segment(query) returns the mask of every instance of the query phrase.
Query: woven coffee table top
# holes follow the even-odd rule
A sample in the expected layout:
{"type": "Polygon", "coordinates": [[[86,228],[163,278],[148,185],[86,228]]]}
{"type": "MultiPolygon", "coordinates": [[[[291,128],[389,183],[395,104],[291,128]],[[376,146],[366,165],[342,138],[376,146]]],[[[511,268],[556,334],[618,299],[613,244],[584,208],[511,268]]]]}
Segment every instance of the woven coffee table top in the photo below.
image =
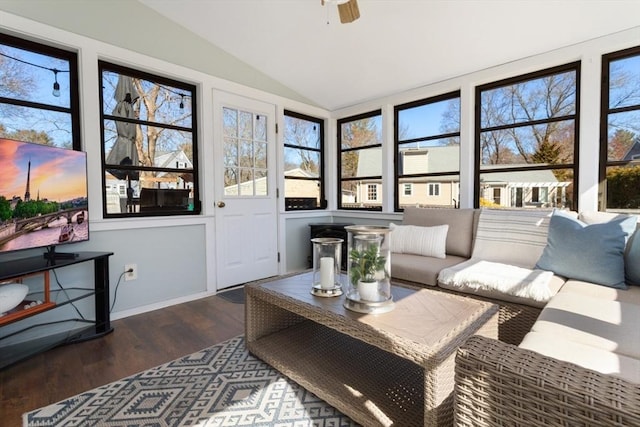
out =
{"type": "Polygon", "coordinates": [[[305,273],[269,282],[246,286],[245,291],[249,295],[267,300],[273,304],[363,341],[413,361],[423,366],[435,364],[449,356],[484,323],[498,311],[498,307],[492,304],[441,292],[426,289],[392,285],[392,292],[395,308],[390,312],[379,314],[362,314],[348,310],[343,305],[345,295],[327,298],[315,296],[310,293],[312,285],[312,273],[305,273]]]}

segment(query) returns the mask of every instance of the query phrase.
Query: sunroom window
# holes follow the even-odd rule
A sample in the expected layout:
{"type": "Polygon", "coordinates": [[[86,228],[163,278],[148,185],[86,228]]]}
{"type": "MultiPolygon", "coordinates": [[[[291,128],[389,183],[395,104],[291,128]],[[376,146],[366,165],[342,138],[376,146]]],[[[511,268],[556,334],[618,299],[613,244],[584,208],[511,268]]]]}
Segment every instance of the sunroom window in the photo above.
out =
{"type": "Polygon", "coordinates": [[[640,214],[640,46],[633,48],[605,55],[602,62],[602,78],[601,154],[599,210],[640,214]]]}
{"type": "Polygon", "coordinates": [[[345,209],[382,210],[383,195],[381,190],[382,178],[382,119],[381,110],[367,113],[338,120],[338,138],[340,158],[338,165],[340,181],[338,190],[338,208],[345,209]],[[375,186],[375,197],[368,191],[375,186]]]}
{"type": "Polygon", "coordinates": [[[105,62],[100,60],[99,69],[101,84],[100,90],[102,134],[104,206],[104,217],[175,215],[197,214],[201,211],[198,184],[196,98],[195,86],[182,82],[105,62]],[[121,188],[125,186],[125,196],[118,192],[112,194],[110,188],[121,188]]]}
{"type": "Polygon", "coordinates": [[[285,110],[284,115],[284,166],[285,210],[295,210],[318,209],[326,207],[324,184],[324,120],[285,110]]]}
{"type": "Polygon", "coordinates": [[[79,125],[80,121],[77,61],[77,54],[45,45],[2,34],[0,35],[0,137],[10,139],[81,150],[79,125]]]}
{"type": "Polygon", "coordinates": [[[579,95],[579,62],[476,87],[476,193],[475,206],[514,208],[544,208],[557,207],[573,209],[577,206],[577,194],[575,182],[578,170],[576,163],[579,95]],[[503,197],[496,203],[495,188],[504,189],[512,197],[503,197]],[[540,187],[546,187],[546,200],[540,200],[540,187]]]}
{"type": "Polygon", "coordinates": [[[395,145],[396,185],[395,210],[399,211],[408,206],[441,207],[456,208],[459,204],[460,132],[460,92],[454,92],[443,95],[395,106],[395,145]],[[412,182],[416,191],[408,195],[400,189],[408,182],[412,182]]]}

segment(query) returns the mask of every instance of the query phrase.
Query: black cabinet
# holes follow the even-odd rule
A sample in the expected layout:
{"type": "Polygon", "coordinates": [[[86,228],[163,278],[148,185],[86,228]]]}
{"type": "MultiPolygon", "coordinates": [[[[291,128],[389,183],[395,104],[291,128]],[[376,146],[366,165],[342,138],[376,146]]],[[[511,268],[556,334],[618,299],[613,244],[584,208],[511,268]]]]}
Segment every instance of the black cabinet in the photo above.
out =
{"type": "MultiPolygon", "coordinates": [[[[341,259],[341,268],[343,271],[347,271],[347,242],[348,234],[344,227],[355,225],[352,223],[314,223],[309,224],[310,230],[310,238],[339,238],[343,239],[341,259]]],[[[308,259],[309,263],[309,268],[313,268],[313,245],[311,242],[311,254],[308,259]]]]}
{"type": "MultiPolygon", "coordinates": [[[[106,335],[113,330],[110,321],[109,292],[109,257],[114,253],[106,252],[79,252],[72,258],[49,260],[39,256],[0,262],[0,282],[20,279],[40,275],[44,276],[42,290],[32,290],[23,303],[0,318],[0,369],[31,356],[59,345],[91,339],[106,335]],[[12,330],[10,334],[2,331],[7,326],[89,297],[93,297],[95,308],[95,319],[70,319],[70,325],[74,320],[90,326],[80,327],[75,325],[67,330],[58,331],[52,334],[24,340],[14,339],[17,343],[7,344],[8,339],[17,335],[30,333],[36,328],[47,328],[52,322],[39,323],[35,321],[22,329],[12,330]],[[50,289],[49,282],[49,273],[54,270],[77,264],[93,261],[93,286],[50,289]],[[39,304],[31,306],[24,304],[37,300],[39,304]]],[[[61,319],[54,322],[63,324],[67,319],[61,319]]]]}

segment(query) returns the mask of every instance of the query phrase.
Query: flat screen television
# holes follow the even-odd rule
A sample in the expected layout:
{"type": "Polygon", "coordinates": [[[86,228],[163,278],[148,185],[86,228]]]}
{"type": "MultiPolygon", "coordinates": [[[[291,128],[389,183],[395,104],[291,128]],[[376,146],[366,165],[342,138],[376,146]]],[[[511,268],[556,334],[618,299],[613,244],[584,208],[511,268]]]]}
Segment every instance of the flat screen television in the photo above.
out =
{"type": "Polygon", "coordinates": [[[89,240],[87,172],[86,152],[77,151],[28,142],[0,138],[0,253],[37,248],[48,248],[44,256],[54,258],[70,256],[74,254],[56,253],[56,246],[89,240]]]}

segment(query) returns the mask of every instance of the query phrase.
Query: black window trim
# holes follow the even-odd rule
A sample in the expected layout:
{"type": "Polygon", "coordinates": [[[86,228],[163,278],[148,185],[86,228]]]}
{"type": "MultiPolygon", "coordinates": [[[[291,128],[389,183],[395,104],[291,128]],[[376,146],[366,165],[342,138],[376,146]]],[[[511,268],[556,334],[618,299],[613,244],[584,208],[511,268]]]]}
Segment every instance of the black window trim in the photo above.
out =
{"type": "Polygon", "coordinates": [[[607,188],[606,173],[608,167],[624,166],[630,163],[629,161],[608,161],[608,123],[609,115],[623,112],[636,111],[640,111],[640,104],[636,105],[609,109],[609,87],[610,77],[609,70],[611,62],[631,57],[640,56],[640,45],[602,55],[601,68],[601,88],[600,139],[598,192],[598,211],[607,211],[607,188]]]}
{"type": "Polygon", "coordinates": [[[460,131],[427,136],[427,137],[414,138],[401,141],[399,139],[399,116],[401,111],[404,110],[421,106],[454,99],[461,98],[461,90],[457,90],[426,98],[405,103],[394,106],[394,202],[394,212],[402,212],[405,210],[400,207],[400,196],[398,190],[401,178],[431,177],[456,175],[460,176],[460,163],[457,171],[447,171],[418,174],[406,174],[399,177],[399,152],[401,145],[417,142],[421,142],[456,137],[460,138],[460,131]]]}
{"type": "Polygon", "coordinates": [[[382,147],[382,143],[369,145],[365,147],[359,147],[344,149],[342,149],[341,129],[343,123],[355,121],[376,116],[382,116],[382,108],[375,110],[346,117],[337,120],[337,146],[338,150],[337,161],[337,205],[338,209],[360,211],[382,211],[383,207],[360,208],[358,207],[342,207],[342,182],[364,180],[379,179],[382,186],[382,175],[378,176],[366,176],[347,178],[342,178],[342,153],[347,152],[371,148],[382,147]]]}
{"type": "Polygon", "coordinates": [[[70,104],[69,108],[35,102],[31,101],[19,100],[14,98],[0,97],[0,103],[64,113],[69,113],[71,117],[71,131],[72,149],[78,151],[82,151],[81,126],[80,128],[81,118],[79,88],[78,53],[72,50],[67,50],[49,45],[43,43],[25,39],[4,33],[0,33],[0,44],[10,46],[67,61],[69,62],[69,76],[70,104]]]}
{"type": "MultiPolygon", "coordinates": [[[[201,215],[202,209],[199,180],[198,145],[197,87],[193,84],[125,66],[104,60],[98,60],[98,80],[102,84],[102,72],[108,71],[144,79],[152,82],[182,89],[190,93],[192,114],[191,120],[192,126],[190,128],[157,122],[149,122],[145,120],[131,119],[105,114],[103,110],[104,102],[102,85],[99,90],[100,123],[101,180],[102,184],[103,218],[107,219],[124,218],[134,218],[201,215]],[[193,211],[155,211],[130,213],[126,212],[114,213],[107,213],[107,201],[105,168],[106,156],[104,148],[104,124],[106,120],[122,121],[144,125],[191,132],[192,140],[193,170],[189,172],[193,174],[193,211]]],[[[120,166],[121,170],[158,171],[172,173],[182,173],[185,169],[161,167],[138,166],[134,167],[120,166]]]]}
{"type": "Polygon", "coordinates": [[[491,172],[497,173],[501,172],[569,169],[573,169],[573,192],[571,196],[572,207],[577,208],[579,195],[578,191],[579,177],[580,103],[581,95],[580,91],[581,83],[581,61],[575,61],[569,63],[540,70],[476,86],[475,91],[474,158],[474,208],[480,208],[480,174],[491,172]],[[510,125],[496,126],[485,128],[481,128],[481,98],[482,92],[501,87],[529,81],[569,71],[576,72],[575,114],[547,119],[514,123],[510,125]],[[480,151],[481,133],[486,131],[535,125],[565,120],[574,120],[574,151],[572,164],[556,165],[552,168],[548,166],[533,166],[506,168],[489,168],[481,169],[481,155],[480,151]]]}
{"type": "MultiPolygon", "coordinates": [[[[320,173],[319,179],[320,183],[320,205],[312,208],[307,207],[296,209],[290,209],[285,206],[285,211],[316,210],[322,210],[327,208],[326,192],[325,187],[325,165],[326,161],[325,146],[325,121],[326,120],[301,113],[286,109],[284,111],[284,115],[291,117],[316,123],[318,125],[320,134],[320,148],[318,149],[310,147],[303,147],[290,144],[284,143],[284,147],[288,148],[301,149],[320,153],[321,164],[319,169],[320,173]]],[[[283,177],[286,179],[312,181],[317,181],[319,178],[293,177],[283,177]]]]}

